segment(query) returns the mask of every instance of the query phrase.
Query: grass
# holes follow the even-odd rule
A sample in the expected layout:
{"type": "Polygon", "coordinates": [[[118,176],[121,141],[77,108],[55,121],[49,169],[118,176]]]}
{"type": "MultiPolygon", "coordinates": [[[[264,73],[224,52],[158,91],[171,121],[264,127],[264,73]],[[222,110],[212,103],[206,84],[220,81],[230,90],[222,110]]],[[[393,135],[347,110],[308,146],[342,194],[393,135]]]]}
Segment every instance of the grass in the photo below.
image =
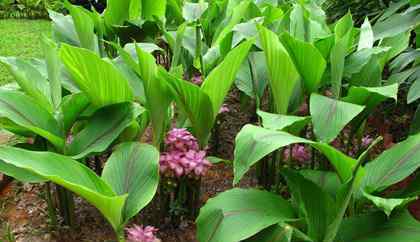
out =
{"type": "MultiPolygon", "coordinates": [[[[40,37],[44,34],[51,35],[51,29],[50,22],[46,20],[35,20],[13,19],[0,19],[0,56],[11,56],[34,57],[42,57],[42,52],[40,44],[40,37]]],[[[14,80],[4,66],[0,64],[0,85],[10,82],[14,80]]]]}

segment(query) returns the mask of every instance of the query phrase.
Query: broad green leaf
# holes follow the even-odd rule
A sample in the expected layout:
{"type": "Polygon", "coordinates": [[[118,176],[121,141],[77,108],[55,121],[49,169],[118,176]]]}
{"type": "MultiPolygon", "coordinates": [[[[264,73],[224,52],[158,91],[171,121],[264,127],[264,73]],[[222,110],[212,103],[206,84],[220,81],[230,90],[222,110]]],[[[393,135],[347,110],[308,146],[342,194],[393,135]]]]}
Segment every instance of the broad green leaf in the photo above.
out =
{"type": "Polygon", "coordinates": [[[355,118],[352,122],[353,128],[357,129],[366,119],[379,104],[388,99],[392,98],[396,103],[397,99],[399,85],[396,83],[394,84],[385,86],[373,87],[360,87],[352,86],[349,91],[347,96],[342,99],[343,101],[359,105],[363,105],[366,107],[362,113],[355,118]]]}
{"type": "Polygon", "coordinates": [[[80,6],[76,6],[71,4],[67,1],[65,1],[65,5],[67,9],[72,17],[73,21],[78,37],[80,43],[80,47],[88,49],[95,52],[98,52],[98,40],[95,34],[95,28],[93,19],[91,17],[89,12],[80,6]]]}
{"type": "Polygon", "coordinates": [[[418,158],[420,155],[420,134],[419,134],[408,137],[405,141],[399,143],[383,153],[376,159],[368,163],[365,167],[366,171],[366,175],[363,181],[362,188],[365,188],[367,192],[381,191],[390,186],[404,179],[417,170],[420,166],[420,161],[418,158]]]}
{"type": "Polygon", "coordinates": [[[347,54],[349,44],[351,40],[353,27],[353,22],[352,17],[350,13],[348,13],[342,18],[338,21],[335,27],[335,44],[332,48],[330,55],[331,69],[331,80],[332,90],[336,98],[339,98],[341,94],[341,90],[342,82],[344,67],[345,62],[344,61],[347,54]]]}
{"type": "Polygon", "coordinates": [[[142,0],[142,15],[144,19],[152,21],[156,19],[155,18],[156,16],[159,20],[165,17],[166,12],[167,0],[142,0]]]}
{"type": "Polygon", "coordinates": [[[49,16],[52,21],[52,30],[54,39],[58,42],[62,42],[75,46],[80,46],[80,43],[72,17],[69,15],[66,16],[57,12],[51,11],[53,10],[48,10],[49,16]]]}
{"type": "Polygon", "coordinates": [[[328,143],[335,139],[344,127],[354,118],[363,111],[364,107],[362,106],[344,102],[316,94],[312,94],[310,100],[310,112],[312,117],[312,121],[314,126],[314,132],[318,139],[323,142],[328,143]]]}
{"type": "Polygon", "coordinates": [[[359,128],[362,123],[363,123],[379,104],[388,99],[393,99],[396,103],[397,99],[399,85],[396,83],[394,84],[385,86],[373,87],[363,87],[351,86],[347,96],[342,99],[342,101],[359,105],[364,105],[365,107],[364,111],[359,115],[352,121],[352,128],[355,129],[359,128]]]}
{"type": "Polygon", "coordinates": [[[35,173],[21,168],[19,168],[13,165],[0,160],[0,169],[1,173],[14,178],[22,182],[33,183],[38,183],[47,181],[47,180],[39,176],[35,173]]]}
{"type": "Polygon", "coordinates": [[[45,36],[41,37],[41,46],[43,50],[45,58],[48,74],[48,78],[50,89],[51,100],[54,108],[56,110],[58,109],[61,102],[62,95],[61,78],[61,63],[58,54],[58,47],[56,43],[50,39],[45,36]]]}
{"type": "Polygon", "coordinates": [[[102,179],[110,185],[117,195],[121,195],[128,194],[123,213],[123,221],[126,222],[134,216],[150,202],[155,195],[159,182],[159,152],[151,145],[134,142],[132,143],[124,143],[118,146],[106,163],[102,175],[102,179]]]}
{"type": "Polygon", "coordinates": [[[248,242],[291,242],[293,236],[294,228],[286,224],[276,224],[260,232],[255,236],[245,241],[248,242]]]}
{"type": "Polygon", "coordinates": [[[415,80],[411,87],[410,87],[407,98],[407,103],[410,104],[414,102],[420,98],[420,79],[416,79],[418,80],[415,80]]]}
{"type": "Polygon", "coordinates": [[[294,38],[287,33],[283,33],[280,38],[282,42],[288,51],[291,58],[297,69],[302,77],[304,85],[308,93],[316,92],[317,90],[326,67],[326,62],[322,55],[318,50],[313,44],[304,42],[294,38]]]}
{"type": "Polygon", "coordinates": [[[291,97],[294,88],[299,79],[299,75],[291,59],[291,58],[275,33],[260,25],[259,32],[262,46],[266,57],[267,67],[269,71],[270,83],[274,101],[275,111],[280,114],[286,114],[288,109],[290,97],[291,97]]]}
{"type": "Polygon", "coordinates": [[[139,62],[139,66],[138,73],[143,81],[146,97],[146,107],[151,114],[151,118],[153,130],[153,134],[154,144],[158,146],[162,140],[164,135],[165,127],[167,124],[167,119],[169,106],[172,99],[168,88],[165,81],[162,77],[158,75],[158,67],[156,63],[155,58],[150,54],[137,47],[136,51],[137,51],[139,62]]]}
{"type": "Polygon", "coordinates": [[[59,122],[62,124],[64,132],[67,133],[72,127],[74,123],[77,119],[88,107],[90,103],[88,97],[83,93],[79,93],[75,94],[72,94],[67,96],[63,98],[60,108],[60,111],[58,117],[59,122]]]}
{"type": "Polygon", "coordinates": [[[242,63],[248,55],[248,53],[254,42],[254,39],[252,39],[242,43],[231,51],[228,54],[224,59],[208,76],[202,85],[201,90],[208,95],[211,101],[212,105],[213,113],[214,117],[218,114],[221,107],[224,101],[224,99],[231,87],[235,79],[237,73],[242,63]]]}
{"type": "MultiPolygon", "coordinates": [[[[240,23],[234,26],[233,30],[232,45],[235,46],[243,40],[253,38],[258,35],[257,25],[262,24],[265,18],[259,17],[256,18],[250,19],[250,20],[246,22],[240,23]]],[[[260,47],[258,42],[257,41],[255,46],[260,47]]]]}
{"type": "Polygon", "coordinates": [[[396,241],[403,242],[417,242],[420,235],[420,222],[413,218],[408,211],[404,211],[404,212],[397,214],[389,219],[382,213],[372,213],[356,217],[355,216],[345,220],[337,236],[336,242],[396,242],[396,241]]]}
{"type": "Polygon", "coordinates": [[[350,84],[355,85],[366,86],[373,87],[378,86],[381,84],[383,68],[378,57],[376,56],[372,56],[369,60],[367,64],[363,67],[359,73],[356,73],[352,75],[350,82],[350,84]]]}
{"type": "Polygon", "coordinates": [[[420,196],[420,175],[417,175],[410,183],[407,188],[400,192],[402,193],[397,193],[397,197],[407,197],[420,196]]]}
{"type": "Polygon", "coordinates": [[[161,70],[160,75],[165,78],[171,91],[178,106],[187,116],[190,122],[192,127],[192,131],[195,137],[197,137],[203,147],[206,145],[214,122],[214,118],[211,101],[208,95],[204,92],[197,86],[191,83],[177,78],[169,74],[165,70],[161,70]]]}
{"type": "Polygon", "coordinates": [[[357,160],[357,163],[352,170],[352,174],[351,179],[348,180],[341,186],[336,195],[336,199],[335,203],[337,207],[337,211],[335,212],[334,217],[331,222],[328,226],[327,231],[323,240],[325,242],[333,242],[336,238],[340,227],[347,211],[355,190],[359,187],[361,178],[364,176],[362,165],[368,157],[369,153],[382,139],[382,136],[373,141],[370,145],[359,157],[357,160]]]}
{"type": "Polygon", "coordinates": [[[395,14],[390,17],[384,21],[378,22],[373,26],[373,29],[375,40],[383,39],[388,37],[392,37],[413,29],[420,24],[420,15],[418,14],[419,10],[407,13],[403,13],[395,14]]]}
{"type": "Polygon", "coordinates": [[[129,20],[136,20],[140,18],[141,18],[142,12],[142,0],[130,0],[129,13],[129,20]]]}
{"type": "Polygon", "coordinates": [[[308,28],[307,20],[305,17],[305,10],[301,3],[295,3],[292,8],[291,10],[290,17],[290,26],[289,28],[291,36],[292,36],[297,39],[295,40],[306,41],[310,41],[307,37],[309,31],[308,28]]]}
{"type": "Polygon", "coordinates": [[[376,56],[377,57],[381,58],[386,56],[387,52],[392,48],[389,47],[375,47],[371,48],[365,48],[353,53],[347,58],[345,63],[346,69],[344,72],[344,75],[349,78],[352,74],[360,73],[363,69],[368,63],[371,59],[371,58],[376,56]]]}
{"type": "Polygon", "coordinates": [[[63,44],[60,50],[60,55],[61,59],[79,87],[89,98],[92,104],[98,108],[113,104],[128,102],[133,100],[133,91],[128,82],[115,66],[109,61],[105,59],[102,59],[93,52],[85,49],[70,46],[66,44],[63,44]]]}
{"type": "Polygon", "coordinates": [[[66,148],[66,153],[76,159],[80,159],[90,154],[105,151],[111,144],[131,123],[143,110],[135,106],[131,103],[124,103],[106,107],[99,110],[94,114],[88,122],[85,128],[76,135],[74,137],[71,143],[66,148]]]}
{"type": "Polygon", "coordinates": [[[249,52],[248,62],[244,61],[241,67],[238,72],[235,83],[236,87],[247,95],[253,98],[261,99],[264,94],[268,80],[268,74],[266,66],[265,57],[264,52],[249,52]]]}
{"type": "Polygon", "coordinates": [[[317,48],[324,58],[326,60],[328,60],[330,56],[331,52],[332,49],[335,43],[335,36],[333,35],[329,35],[329,36],[322,39],[317,40],[314,42],[314,46],[317,48]]]}
{"type": "Polygon", "coordinates": [[[48,82],[45,78],[34,65],[36,63],[31,63],[32,60],[13,57],[0,57],[0,63],[2,63],[14,77],[16,81],[25,93],[33,98],[48,111],[52,113],[52,108],[50,91],[50,87],[48,82]]]}
{"type": "Polygon", "coordinates": [[[402,71],[411,64],[416,62],[420,57],[420,49],[416,49],[416,50],[409,49],[409,50],[399,55],[391,62],[389,66],[391,71],[395,73],[397,71],[402,71]]]}
{"type": "Polygon", "coordinates": [[[281,130],[289,132],[295,134],[299,132],[310,122],[310,117],[305,117],[288,115],[274,114],[258,110],[257,113],[261,118],[262,120],[262,126],[265,128],[275,130],[281,130]]]}
{"type": "Polygon", "coordinates": [[[343,98],[343,101],[352,103],[360,105],[368,105],[370,102],[369,98],[370,99],[378,99],[382,101],[388,98],[391,98],[397,101],[398,89],[398,83],[393,84],[385,86],[375,87],[361,87],[353,86],[351,87],[347,96],[343,98]]]}
{"type": "Polygon", "coordinates": [[[374,43],[374,37],[371,25],[368,18],[366,17],[363,24],[362,25],[360,30],[360,34],[358,46],[358,51],[365,48],[372,48],[374,43]]]}
{"type": "Polygon", "coordinates": [[[250,167],[267,155],[280,148],[297,143],[303,143],[311,145],[325,155],[334,166],[342,181],[347,181],[352,175],[352,167],[356,165],[356,161],[330,146],[323,143],[318,143],[298,137],[294,136],[282,131],[271,130],[256,126],[250,125],[246,125],[241,130],[237,136],[235,141],[234,162],[234,179],[233,183],[237,184],[250,167]]]}
{"type": "Polygon", "coordinates": [[[410,135],[412,135],[420,133],[420,104],[417,108],[416,112],[411,123],[410,130],[410,135]]]}
{"type": "Polygon", "coordinates": [[[405,50],[406,50],[409,45],[410,37],[410,32],[408,31],[395,36],[383,39],[380,44],[380,46],[386,47],[390,47],[390,48],[387,54],[386,62],[388,62],[405,50]]]}
{"type": "Polygon", "coordinates": [[[208,3],[204,2],[194,3],[186,2],[183,7],[183,17],[186,21],[191,22],[193,22],[199,20],[208,7],[208,3]]]}
{"type": "Polygon", "coordinates": [[[128,20],[129,18],[130,11],[128,11],[130,6],[130,0],[123,1],[119,0],[108,0],[107,2],[107,6],[104,13],[103,14],[105,23],[108,28],[116,27],[121,26],[124,22],[128,20]]]}
{"type": "Polygon", "coordinates": [[[108,184],[100,178],[91,170],[83,164],[68,157],[54,153],[46,152],[37,152],[6,146],[0,146],[0,161],[34,173],[43,178],[62,186],[84,198],[98,209],[107,219],[117,231],[122,221],[122,211],[125,203],[126,195],[118,197],[108,184]]]}
{"type": "Polygon", "coordinates": [[[209,200],[204,207],[201,208],[199,217],[197,219],[197,237],[199,241],[216,242],[234,242],[241,241],[252,236],[261,230],[277,223],[294,219],[294,215],[293,210],[290,204],[279,196],[268,192],[251,189],[246,190],[242,189],[233,189],[220,194],[216,197],[209,200]]]}
{"type": "Polygon", "coordinates": [[[400,0],[402,1],[390,2],[390,3],[389,7],[385,10],[378,20],[380,22],[384,21],[385,20],[396,13],[397,12],[404,7],[405,7],[409,4],[409,0],[400,0]]]}
{"type": "Polygon", "coordinates": [[[297,208],[301,209],[308,226],[308,236],[315,241],[322,241],[327,231],[327,228],[331,221],[336,211],[336,205],[332,197],[317,185],[311,181],[306,179],[297,172],[290,169],[282,170],[282,174],[285,178],[290,189],[293,200],[297,208]]]}
{"type": "Polygon", "coordinates": [[[220,44],[231,31],[233,30],[234,26],[240,23],[246,14],[251,3],[251,1],[249,0],[243,0],[245,1],[240,1],[234,8],[234,9],[231,14],[227,13],[226,19],[222,22],[224,23],[219,26],[219,28],[216,32],[212,43],[212,46],[216,46],[220,44]]]}
{"type": "Polygon", "coordinates": [[[338,192],[341,185],[342,184],[339,177],[336,173],[331,171],[309,170],[303,170],[299,171],[299,173],[309,180],[316,184],[331,195],[332,197],[336,196],[337,192],[338,192]]]}
{"type": "Polygon", "coordinates": [[[384,198],[379,196],[375,196],[363,191],[363,196],[369,200],[376,206],[384,211],[385,214],[389,217],[393,211],[394,210],[399,207],[403,207],[407,205],[407,204],[416,200],[417,200],[417,197],[401,198],[384,198]]]}
{"type": "Polygon", "coordinates": [[[64,136],[57,122],[52,115],[32,98],[18,91],[2,91],[0,93],[0,117],[5,117],[28,130],[43,137],[53,144],[57,149],[62,149],[64,145],[64,136]]]}

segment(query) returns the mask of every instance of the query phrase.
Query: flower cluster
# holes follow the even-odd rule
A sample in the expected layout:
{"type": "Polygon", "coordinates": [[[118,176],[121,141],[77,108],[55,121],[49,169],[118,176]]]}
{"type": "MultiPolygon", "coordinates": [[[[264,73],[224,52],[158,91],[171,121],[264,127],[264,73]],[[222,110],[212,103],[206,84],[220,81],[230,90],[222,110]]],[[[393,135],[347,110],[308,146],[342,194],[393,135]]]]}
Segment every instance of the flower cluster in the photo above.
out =
{"type": "Polygon", "coordinates": [[[191,82],[199,86],[203,83],[203,79],[201,75],[198,75],[194,76],[191,80],[191,82]]]}
{"type": "Polygon", "coordinates": [[[185,129],[179,129],[175,128],[168,132],[165,142],[167,147],[166,152],[162,153],[160,157],[160,169],[161,173],[171,176],[175,175],[177,177],[190,175],[201,176],[205,174],[211,164],[206,158],[206,153],[204,150],[200,150],[196,138],[189,132],[185,129]]]}
{"type": "Polygon", "coordinates": [[[160,242],[160,240],[156,237],[155,233],[159,230],[151,226],[145,226],[147,227],[135,225],[132,227],[127,229],[128,241],[131,242],[160,242]]]}
{"type": "MultiPolygon", "coordinates": [[[[310,149],[308,149],[305,145],[297,144],[296,145],[292,145],[291,154],[291,158],[294,160],[301,162],[306,162],[310,160],[311,158],[311,154],[310,149]]],[[[290,151],[289,149],[285,149],[284,153],[285,159],[289,159],[290,157],[290,151]]]]}
{"type": "Polygon", "coordinates": [[[230,110],[227,104],[223,104],[220,109],[219,112],[219,114],[224,113],[230,112],[230,110]]]}

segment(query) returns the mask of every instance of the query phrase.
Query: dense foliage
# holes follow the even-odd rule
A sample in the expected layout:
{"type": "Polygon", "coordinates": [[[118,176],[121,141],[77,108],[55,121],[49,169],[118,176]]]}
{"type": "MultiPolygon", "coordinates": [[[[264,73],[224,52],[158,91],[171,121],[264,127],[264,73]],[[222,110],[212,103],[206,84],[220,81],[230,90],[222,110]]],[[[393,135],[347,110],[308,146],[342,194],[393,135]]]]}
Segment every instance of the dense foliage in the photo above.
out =
{"type": "Polygon", "coordinates": [[[63,0],[0,0],[0,18],[28,18],[32,19],[39,18],[47,18],[48,14],[47,9],[51,9],[55,11],[62,11],[64,8],[63,4],[63,0]]]}
{"type": "MultiPolygon", "coordinates": [[[[321,4],[325,1],[276,1],[224,0],[192,2],[176,0],[109,0],[103,14],[64,2],[68,15],[49,10],[54,39],[43,38],[44,60],[0,56],[0,60],[14,76],[17,84],[0,88],[0,122],[3,128],[19,136],[32,137],[35,142],[0,146],[0,171],[19,180],[30,182],[46,182],[47,194],[58,196],[58,205],[50,198],[48,202],[51,221],[56,221],[55,211],[59,210],[67,225],[72,225],[74,204],[70,191],[80,196],[96,207],[113,227],[120,241],[125,241],[124,226],[152,200],[159,188],[162,203],[160,208],[174,219],[182,215],[196,216],[200,183],[212,163],[225,162],[232,165],[235,186],[250,169],[256,168],[259,187],[250,189],[233,188],[210,199],[200,210],[197,220],[197,237],[200,242],[277,241],[347,242],[354,241],[392,241],[415,242],[420,236],[419,223],[407,211],[407,204],[417,199],[420,191],[416,186],[397,191],[389,191],[390,187],[416,173],[420,166],[420,142],[419,115],[415,116],[411,126],[396,145],[383,144],[387,150],[376,149],[383,137],[370,137],[366,129],[369,118],[383,103],[417,106],[420,97],[419,52],[415,35],[420,23],[420,10],[414,1],[403,0],[395,3],[372,19],[366,17],[358,28],[350,11],[330,25],[321,4]],[[255,105],[256,122],[245,125],[236,137],[233,162],[207,156],[220,113],[225,111],[224,100],[234,85],[255,105]],[[151,136],[150,145],[138,142],[143,135],[151,136]],[[89,163],[90,159],[97,163],[93,168],[89,163]],[[49,183],[54,183],[58,186],[53,190],[49,183]]],[[[138,241],[156,240],[153,227],[135,226],[128,230],[130,238],[145,238],[138,241]]]]}

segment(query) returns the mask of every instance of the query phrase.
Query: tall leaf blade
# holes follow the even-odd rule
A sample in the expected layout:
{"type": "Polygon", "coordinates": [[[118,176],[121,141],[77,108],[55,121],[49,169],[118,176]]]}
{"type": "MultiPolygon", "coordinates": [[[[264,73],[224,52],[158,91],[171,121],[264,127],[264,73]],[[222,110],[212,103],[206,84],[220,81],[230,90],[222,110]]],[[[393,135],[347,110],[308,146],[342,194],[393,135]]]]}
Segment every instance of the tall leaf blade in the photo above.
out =
{"type": "Polygon", "coordinates": [[[299,79],[299,75],[289,55],[284,47],[279,40],[276,34],[264,27],[260,26],[259,31],[262,46],[265,54],[269,72],[270,81],[269,81],[274,99],[275,111],[280,114],[286,114],[288,109],[290,98],[293,92],[293,90],[299,79]]]}
{"type": "Polygon", "coordinates": [[[335,27],[335,44],[332,48],[330,55],[331,69],[331,80],[332,90],[336,98],[339,98],[341,94],[341,90],[343,73],[344,69],[345,59],[352,35],[353,23],[352,18],[350,12],[343,17],[343,18],[339,20],[335,27]]]}
{"type": "Polygon", "coordinates": [[[80,43],[80,47],[88,49],[95,52],[99,52],[98,45],[98,40],[95,34],[95,27],[93,19],[91,17],[89,12],[82,7],[73,5],[66,1],[65,4],[66,7],[69,11],[72,17],[75,29],[80,43]]]}
{"type": "Polygon", "coordinates": [[[104,13],[104,20],[107,27],[110,28],[118,26],[121,26],[124,22],[125,21],[129,19],[129,16],[130,12],[128,11],[130,8],[130,2],[132,1],[126,0],[127,1],[113,0],[108,0],[107,3],[107,7],[104,13]]]}
{"type": "Polygon", "coordinates": [[[294,38],[287,33],[285,33],[280,37],[282,42],[286,48],[297,69],[302,77],[306,89],[309,93],[316,92],[320,83],[322,77],[326,68],[326,62],[322,55],[316,47],[310,43],[307,43],[294,38]]]}
{"type": "Polygon", "coordinates": [[[144,86],[146,97],[146,107],[151,114],[151,118],[153,129],[153,137],[155,145],[159,145],[163,138],[168,114],[168,110],[172,97],[169,91],[164,79],[158,75],[158,67],[153,56],[149,53],[148,53],[137,47],[136,49],[139,61],[139,67],[138,72],[141,78],[144,82],[144,86]]]}
{"type": "Polygon", "coordinates": [[[254,39],[252,39],[244,42],[235,48],[224,58],[223,62],[216,67],[209,75],[204,82],[201,87],[202,91],[208,95],[212,103],[213,113],[214,117],[218,114],[221,106],[222,106],[224,99],[231,87],[231,86],[235,79],[236,75],[240,68],[254,42],[254,39]]]}
{"type": "Polygon", "coordinates": [[[171,91],[178,106],[187,116],[191,123],[192,129],[194,136],[198,138],[202,146],[205,146],[209,137],[214,122],[214,118],[211,101],[208,95],[204,92],[197,86],[191,83],[177,78],[169,74],[165,71],[161,69],[160,73],[166,80],[171,91]]]}
{"type": "Polygon", "coordinates": [[[364,22],[361,27],[361,31],[359,39],[358,47],[358,51],[364,48],[372,48],[374,43],[374,37],[371,25],[368,18],[365,18],[364,22]]]}
{"type": "Polygon", "coordinates": [[[155,16],[159,19],[164,18],[166,13],[166,10],[167,0],[142,0],[142,15],[144,19],[149,20],[155,20],[155,16]]]}
{"type": "Polygon", "coordinates": [[[322,241],[327,231],[328,226],[331,221],[336,210],[334,201],[330,195],[323,190],[317,185],[311,181],[306,179],[301,175],[295,171],[289,169],[282,171],[282,174],[285,178],[290,189],[294,201],[299,208],[303,207],[303,213],[308,225],[308,235],[315,241],[322,241]]]}
{"type": "Polygon", "coordinates": [[[48,74],[48,78],[50,89],[51,100],[54,108],[56,110],[58,109],[61,102],[62,95],[61,76],[61,63],[58,54],[58,47],[56,43],[47,37],[43,36],[41,40],[41,44],[45,57],[48,74]]]}

